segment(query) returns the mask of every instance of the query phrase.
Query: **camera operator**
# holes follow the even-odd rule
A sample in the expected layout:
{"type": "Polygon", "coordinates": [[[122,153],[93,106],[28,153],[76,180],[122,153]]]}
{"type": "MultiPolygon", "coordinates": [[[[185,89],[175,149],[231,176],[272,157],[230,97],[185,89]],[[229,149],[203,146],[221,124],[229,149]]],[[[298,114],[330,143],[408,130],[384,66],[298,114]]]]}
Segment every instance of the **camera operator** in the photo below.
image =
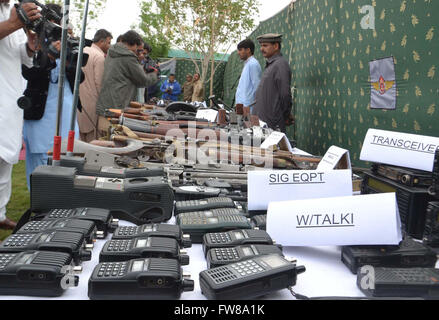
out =
{"type": "MultiPolygon", "coordinates": [[[[47,153],[53,146],[55,129],[57,118],[58,94],[58,85],[60,69],[60,64],[59,53],[61,49],[61,41],[54,38],[49,47],[43,47],[35,58],[34,65],[31,69],[23,65],[23,76],[28,82],[28,86],[25,92],[25,96],[30,98],[31,103],[30,112],[25,112],[26,118],[24,124],[23,134],[26,147],[26,173],[28,186],[30,189],[30,176],[37,166],[47,165],[48,156],[47,153]]],[[[66,80],[64,84],[64,95],[60,134],[63,139],[68,137],[72,113],[73,93],[76,71],[76,63],[72,54],[67,53],[66,76],[66,80]]],[[[47,7],[52,10],[62,19],[62,12],[61,7],[55,4],[48,4],[47,7]]],[[[77,140],[79,137],[78,124],[76,122],[75,135],[77,140]]],[[[50,20],[54,23],[58,24],[62,21],[50,20]]],[[[80,80],[84,80],[83,74],[80,80]]],[[[79,109],[82,109],[79,102],[79,109]]]]}
{"type": "MultiPolygon", "coordinates": [[[[6,206],[9,201],[11,193],[11,184],[12,166],[18,162],[20,150],[22,145],[23,111],[17,107],[17,101],[24,89],[24,81],[21,75],[21,64],[32,66],[32,57],[38,46],[36,35],[28,32],[27,37],[23,31],[24,24],[18,16],[16,9],[11,5],[9,0],[0,0],[0,103],[0,126],[1,130],[0,139],[0,229],[14,229],[17,224],[6,217],[6,206]]],[[[22,4],[22,9],[26,14],[31,22],[41,18],[38,8],[35,4],[31,3],[22,4]]]]}

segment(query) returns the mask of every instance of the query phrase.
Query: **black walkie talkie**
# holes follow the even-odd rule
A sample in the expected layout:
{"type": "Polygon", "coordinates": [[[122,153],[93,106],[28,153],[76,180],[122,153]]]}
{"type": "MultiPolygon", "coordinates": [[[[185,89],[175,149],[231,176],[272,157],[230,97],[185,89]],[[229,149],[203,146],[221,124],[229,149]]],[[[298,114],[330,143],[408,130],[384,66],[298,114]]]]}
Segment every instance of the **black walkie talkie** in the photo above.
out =
{"type": "Polygon", "coordinates": [[[188,275],[184,275],[180,264],[177,260],[171,259],[163,259],[152,258],[148,259],[134,260],[123,262],[118,262],[102,263],[97,265],[90,278],[88,288],[88,295],[91,300],[152,300],[179,299],[182,292],[194,291],[194,281],[189,279],[188,275]]]}
{"type": "Polygon", "coordinates": [[[250,229],[253,227],[249,219],[243,216],[239,215],[229,215],[227,216],[222,216],[207,218],[182,218],[177,220],[178,225],[180,226],[182,230],[185,234],[189,234],[193,243],[202,243],[203,237],[206,233],[219,232],[223,232],[231,230],[242,229],[250,229]]]}
{"type": "Polygon", "coordinates": [[[231,248],[214,248],[209,250],[206,257],[207,263],[208,268],[213,268],[221,266],[244,261],[258,256],[274,254],[283,255],[281,250],[278,246],[272,245],[247,245],[245,246],[239,246],[231,248]]]}
{"type": "Polygon", "coordinates": [[[437,254],[429,247],[421,243],[415,241],[411,238],[407,238],[398,246],[357,246],[343,247],[342,252],[342,262],[349,268],[352,273],[357,274],[358,269],[366,265],[377,267],[410,268],[420,267],[423,268],[430,268],[435,267],[437,260],[437,254]]]}
{"type": "Polygon", "coordinates": [[[59,220],[36,221],[32,221],[24,225],[21,229],[16,232],[17,234],[30,233],[35,233],[55,231],[75,232],[83,234],[86,241],[90,244],[94,243],[97,238],[97,230],[96,226],[94,222],[85,220],[65,219],[61,219],[59,220]]]}
{"type": "Polygon", "coordinates": [[[91,221],[95,223],[98,231],[98,238],[105,239],[109,233],[113,232],[118,226],[119,221],[118,219],[114,219],[110,211],[106,209],[88,208],[79,208],[75,209],[54,209],[47,212],[38,214],[36,217],[36,220],[42,218],[43,221],[50,221],[62,219],[71,219],[80,220],[91,221]]]}
{"type": "Polygon", "coordinates": [[[76,265],[80,265],[84,261],[90,261],[92,256],[91,250],[93,249],[93,245],[87,245],[84,238],[83,234],[79,233],[54,231],[55,232],[44,232],[37,234],[14,234],[5,239],[0,245],[0,253],[16,253],[35,250],[40,251],[49,251],[62,252],[71,254],[76,265]]]}
{"type": "Polygon", "coordinates": [[[177,241],[171,238],[155,237],[149,237],[147,238],[139,238],[128,240],[109,240],[104,246],[100,254],[99,262],[113,262],[126,261],[141,258],[157,258],[176,259],[183,265],[189,265],[189,257],[185,251],[181,250],[177,241]]]}
{"type": "Polygon", "coordinates": [[[260,256],[252,259],[204,271],[200,273],[200,285],[202,292],[208,299],[225,300],[240,300],[251,299],[266,295],[280,290],[289,288],[296,285],[297,275],[305,272],[305,267],[301,266],[297,268],[296,264],[291,262],[279,255],[274,255],[260,256]]]}
{"type": "Polygon", "coordinates": [[[367,296],[380,298],[389,297],[396,297],[419,298],[437,300],[439,299],[439,270],[430,268],[413,268],[409,269],[401,268],[371,268],[365,273],[358,273],[357,280],[357,284],[360,290],[367,296]]]}
{"type": "Polygon", "coordinates": [[[189,235],[184,235],[180,227],[176,225],[164,224],[148,224],[146,225],[131,227],[124,226],[117,229],[115,231],[112,238],[114,240],[126,240],[138,238],[143,238],[152,236],[157,237],[162,237],[175,239],[179,243],[182,248],[190,248],[192,245],[192,243],[189,235]]]}
{"type": "Polygon", "coordinates": [[[220,209],[215,209],[203,211],[193,212],[188,212],[182,213],[176,216],[176,220],[177,222],[182,219],[201,219],[214,218],[228,216],[234,216],[238,215],[241,216],[245,216],[242,211],[239,210],[235,208],[224,208],[220,209]]]}
{"type": "Polygon", "coordinates": [[[261,245],[274,245],[275,242],[266,231],[260,230],[233,230],[233,231],[218,233],[209,233],[203,236],[203,250],[206,255],[210,249],[217,248],[230,248],[242,245],[258,244],[261,245]]]}
{"type": "Polygon", "coordinates": [[[237,204],[232,199],[228,198],[209,198],[207,199],[199,200],[181,201],[177,201],[175,205],[175,209],[174,214],[176,215],[187,212],[193,212],[209,210],[215,209],[226,208],[237,208],[237,204]]]}
{"type": "Polygon", "coordinates": [[[60,252],[36,251],[29,251],[20,253],[0,253],[0,295],[23,296],[56,297],[61,296],[67,288],[78,286],[79,278],[69,273],[76,270],[72,267],[72,257],[68,254],[60,252]]]}

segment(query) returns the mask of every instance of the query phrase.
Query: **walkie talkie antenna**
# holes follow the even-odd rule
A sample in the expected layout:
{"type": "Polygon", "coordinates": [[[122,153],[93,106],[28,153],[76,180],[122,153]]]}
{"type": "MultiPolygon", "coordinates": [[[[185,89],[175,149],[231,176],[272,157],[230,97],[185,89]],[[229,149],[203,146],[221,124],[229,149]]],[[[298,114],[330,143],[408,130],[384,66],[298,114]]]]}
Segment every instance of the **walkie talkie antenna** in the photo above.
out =
{"type": "Polygon", "coordinates": [[[58,83],[58,95],[57,114],[56,133],[54,138],[53,157],[53,166],[59,166],[61,158],[61,144],[62,140],[61,133],[61,123],[64,95],[64,86],[66,75],[66,71],[67,45],[67,28],[69,21],[69,16],[70,0],[65,0],[63,10],[62,37],[61,41],[60,68],[58,83]]]}
{"type": "Polygon", "coordinates": [[[79,90],[81,78],[82,70],[83,57],[83,53],[85,42],[85,37],[89,4],[89,0],[86,0],[84,8],[82,26],[82,32],[80,40],[78,57],[76,69],[75,83],[74,86],[72,112],[70,129],[68,138],[67,153],[68,156],[73,156],[74,152],[75,133],[76,127],[77,108],[79,100],[79,90]]]}

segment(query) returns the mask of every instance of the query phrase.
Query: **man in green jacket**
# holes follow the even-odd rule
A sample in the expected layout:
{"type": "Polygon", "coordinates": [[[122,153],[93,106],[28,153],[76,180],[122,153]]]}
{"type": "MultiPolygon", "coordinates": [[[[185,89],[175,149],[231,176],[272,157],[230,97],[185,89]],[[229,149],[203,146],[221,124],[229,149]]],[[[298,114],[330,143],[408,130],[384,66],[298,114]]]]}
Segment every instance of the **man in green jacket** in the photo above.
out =
{"type": "Polygon", "coordinates": [[[122,109],[127,108],[138,88],[148,87],[157,82],[157,72],[147,73],[144,70],[138,59],[138,54],[141,49],[142,52],[144,43],[140,35],[134,31],[129,31],[122,36],[121,42],[116,44],[109,49],[104,68],[105,68],[102,83],[102,88],[98,100],[96,110],[99,117],[98,124],[99,137],[105,136],[110,124],[104,117],[105,109],[122,109]]]}

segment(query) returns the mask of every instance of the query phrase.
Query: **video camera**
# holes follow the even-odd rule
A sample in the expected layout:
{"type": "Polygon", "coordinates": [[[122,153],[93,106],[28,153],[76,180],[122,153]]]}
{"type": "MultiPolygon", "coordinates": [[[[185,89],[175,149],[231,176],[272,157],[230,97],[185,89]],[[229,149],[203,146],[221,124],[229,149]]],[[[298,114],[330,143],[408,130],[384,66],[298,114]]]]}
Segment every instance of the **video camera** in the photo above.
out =
{"type": "MultiPolygon", "coordinates": [[[[40,43],[41,50],[34,55],[33,67],[49,71],[55,67],[54,63],[49,61],[48,56],[57,60],[60,56],[60,52],[56,49],[52,43],[62,39],[62,28],[60,24],[62,19],[60,15],[49,7],[35,0],[21,0],[15,6],[18,16],[25,26],[25,28],[36,33],[40,43]],[[41,8],[41,18],[35,21],[31,21],[22,7],[26,3],[33,3],[41,8]]],[[[25,119],[30,120],[39,120],[42,116],[44,112],[44,108],[40,104],[41,97],[40,91],[34,88],[39,88],[38,84],[33,83],[30,80],[24,96],[17,101],[18,106],[25,111],[25,119]],[[33,108],[40,109],[38,112],[29,110],[33,108]]],[[[67,68],[75,69],[77,64],[80,48],[80,41],[68,37],[66,50],[67,68]]],[[[86,65],[88,61],[88,55],[84,53],[82,66],[86,65]]],[[[86,41],[86,46],[91,46],[90,41],[86,41]]]]}
{"type": "Polygon", "coordinates": [[[55,41],[61,39],[62,31],[62,26],[51,21],[61,21],[62,17],[59,16],[56,12],[45,5],[40,3],[36,0],[21,0],[15,6],[18,16],[25,26],[25,28],[34,32],[38,35],[39,40],[42,42],[49,40],[55,41]],[[26,3],[33,3],[42,9],[40,13],[42,17],[39,20],[31,21],[21,6],[26,3]]]}

